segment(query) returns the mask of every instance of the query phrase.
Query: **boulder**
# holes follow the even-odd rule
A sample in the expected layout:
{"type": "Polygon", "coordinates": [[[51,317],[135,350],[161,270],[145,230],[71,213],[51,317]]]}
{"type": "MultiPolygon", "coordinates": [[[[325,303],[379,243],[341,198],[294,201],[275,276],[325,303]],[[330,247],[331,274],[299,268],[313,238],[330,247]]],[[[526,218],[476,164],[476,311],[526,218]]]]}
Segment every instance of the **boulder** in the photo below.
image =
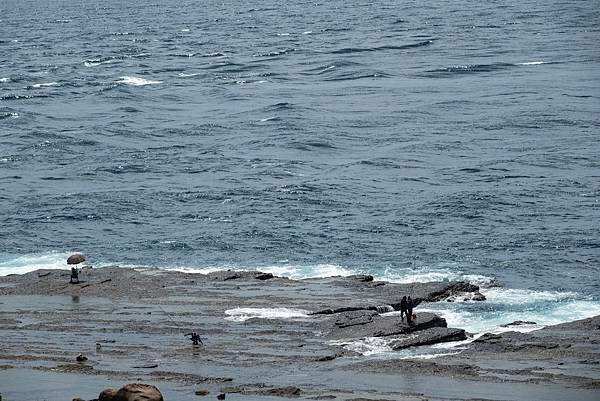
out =
{"type": "Polygon", "coordinates": [[[209,390],[205,389],[200,389],[195,391],[195,395],[201,396],[205,396],[209,394],[210,393],[209,390]]]}
{"type": "Polygon", "coordinates": [[[157,387],[152,385],[137,383],[131,383],[124,386],[117,391],[113,389],[107,389],[102,391],[98,397],[98,401],[164,401],[162,395],[157,387]]]}
{"type": "Polygon", "coordinates": [[[374,279],[372,275],[352,275],[347,277],[356,280],[360,282],[372,282],[374,279]]]}
{"type": "Polygon", "coordinates": [[[419,301],[436,302],[443,300],[457,294],[466,293],[472,293],[479,292],[479,287],[475,285],[462,281],[451,283],[444,288],[440,289],[440,290],[429,293],[425,299],[419,299],[419,301]]]}
{"type": "Polygon", "coordinates": [[[286,387],[276,388],[266,390],[260,394],[263,394],[269,396],[286,397],[291,398],[300,396],[303,391],[299,388],[294,386],[290,386],[286,387]]]}
{"type": "Polygon", "coordinates": [[[484,295],[477,291],[478,292],[473,293],[473,295],[471,298],[472,301],[485,301],[486,299],[486,297],[484,295]]]}
{"type": "Polygon", "coordinates": [[[516,320],[518,321],[514,321],[511,323],[506,324],[499,326],[502,327],[508,327],[526,325],[536,325],[537,323],[532,321],[528,321],[516,320]]]}
{"type": "Polygon", "coordinates": [[[275,278],[273,277],[275,276],[271,273],[261,273],[255,276],[255,278],[259,280],[267,280],[275,278]]]}

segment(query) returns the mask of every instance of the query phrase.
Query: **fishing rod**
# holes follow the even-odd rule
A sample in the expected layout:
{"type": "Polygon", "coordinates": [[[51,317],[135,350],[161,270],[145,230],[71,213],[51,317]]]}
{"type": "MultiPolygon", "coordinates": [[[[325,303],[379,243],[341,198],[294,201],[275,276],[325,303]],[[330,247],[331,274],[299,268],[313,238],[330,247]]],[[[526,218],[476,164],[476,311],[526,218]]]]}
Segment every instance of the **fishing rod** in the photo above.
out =
{"type": "MultiPolygon", "coordinates": [[[[156,304],[159,308],[162,311],[167,315],[170,321],[174,324],[180,335],[181,335],[181,329],[180,329],[178,324],[172,317],[160,304],[156,304]]],[[[200,343],[204,343],[202,341],[195,331],[190,332],[192,333],[184,334],[185,335],[183,336],[192,335],[192,341],[194,341],[194,334],[196,335],[197,339],[200,343]]]]}

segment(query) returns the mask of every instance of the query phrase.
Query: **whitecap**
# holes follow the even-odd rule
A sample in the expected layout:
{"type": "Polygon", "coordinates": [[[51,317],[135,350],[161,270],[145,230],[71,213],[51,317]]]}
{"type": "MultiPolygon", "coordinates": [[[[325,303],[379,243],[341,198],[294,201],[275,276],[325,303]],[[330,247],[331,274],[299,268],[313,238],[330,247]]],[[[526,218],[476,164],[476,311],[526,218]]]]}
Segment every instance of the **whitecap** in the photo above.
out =
{"type": "Polygon", "coordinates": [[[126,84],[132,86],[142,86],[162,83],[162,81],[150,80],[145,79],[140,77],[130,76],[122,76],[120,81],[116,81],[117,83],[121,83],[126,84]]]}
{"type": "Polygon", "coordinates": [[[190,32],[190,29],[186,28],[182,29],[181,28],[181,32],[190,32]]]}
{"type": "Polygon", "coordinates": [[[540,61],[529,61],[531,62],[516,63],[519,65],[529,66],[530,65],[537,65],[548,64],[548,62],[540,61]]]}
{"type": "Polygon", "coordinates": [[[310,311],[300,309],[284,308],[237,308],[224,311],[227,316],[224,318],[231,321],[242,322],[252,318],[273,319],[290,319],[307,318],[310,311]]]}
{"type": "Polygon", "coordinates": [[[311,34],[314,32],[312,31],[306,31],[301,34],[305,35],[311,34]]]}
{"type": "Polygon", "coordinates": [[[179,73],[178,76],[181,77],[192,77],[200,75],[200,73],[188,73],[190,74],[184,73],[179,73]]]}
{"type": "Polygon", "coordinates": [[[48,83],[41,83],[32,85],[33,88],[39,88],[44,87],[57,86],[60,84],[56,82],[50,82],[48,83]]]}
{"type": "Polygon", "coordinates": [[[89,59],[84,61],[84,66],[89,67],[93,67],[98,66],[104,64],[108,64],[113,62],[115,61],[114,57],[109,59],[89,59]]]}
{"type": "Polygon", "coordinates": [[[278,33],[277,36],[290,36],[290,33],[278,33]]]}
{"type": "Polygon", "coordinates": [[[0,83],[5,83],[10,81],[10,78],[6,77],[2,78],[0,78],[0,83]]]}

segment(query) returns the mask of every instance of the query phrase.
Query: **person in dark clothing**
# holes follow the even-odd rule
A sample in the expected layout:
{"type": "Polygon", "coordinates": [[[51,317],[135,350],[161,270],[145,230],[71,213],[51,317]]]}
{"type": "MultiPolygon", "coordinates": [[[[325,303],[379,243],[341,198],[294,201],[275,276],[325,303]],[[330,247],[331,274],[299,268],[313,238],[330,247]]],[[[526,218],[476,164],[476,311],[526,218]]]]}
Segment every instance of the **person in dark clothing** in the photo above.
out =
{"type": "Polygon", "coordinates": [[[71,271],[70,283],[79,283],[78,275],[78,271],[77,268],[73,267],[72,266],[71,271]]]}
{"type": "Polygon", "coordinates": [[[413,308],[414,306],[413,301],[410,296],[409,296],[407,300],[407,321],[410,325],[412,322],[413,308]]]}
{"type": "Polygon", "coordinates": [[[401,319],[401,321],[404,321],[404,316],[406,315],[407,317],[407,297],[405,296],[404,295],[400,303],[401,319]]]}
{"type": "Polygon", "coordinates": [[[193,332],[186,334],[186,336],[188,335],[192,337],[190,338],[193,343],[193,345],[196,345],[203,344],[203,343],[200,337],[197,332],[193,331],[193,332]]]}

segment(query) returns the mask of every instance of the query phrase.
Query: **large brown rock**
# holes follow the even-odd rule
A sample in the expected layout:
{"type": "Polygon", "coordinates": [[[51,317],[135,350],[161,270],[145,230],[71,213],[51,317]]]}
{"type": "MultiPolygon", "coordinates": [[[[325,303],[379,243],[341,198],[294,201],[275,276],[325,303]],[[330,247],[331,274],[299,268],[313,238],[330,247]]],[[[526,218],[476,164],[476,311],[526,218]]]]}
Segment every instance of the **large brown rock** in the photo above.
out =
{"type": "Polygon", "coordinates": [[[137,383],[132,383],[124,386],[117,391],[113,389],[106,389],[101,392],[98,398],[98,401],[164,401],[162,395],[157,387],[152,385],[137,383]]]}

